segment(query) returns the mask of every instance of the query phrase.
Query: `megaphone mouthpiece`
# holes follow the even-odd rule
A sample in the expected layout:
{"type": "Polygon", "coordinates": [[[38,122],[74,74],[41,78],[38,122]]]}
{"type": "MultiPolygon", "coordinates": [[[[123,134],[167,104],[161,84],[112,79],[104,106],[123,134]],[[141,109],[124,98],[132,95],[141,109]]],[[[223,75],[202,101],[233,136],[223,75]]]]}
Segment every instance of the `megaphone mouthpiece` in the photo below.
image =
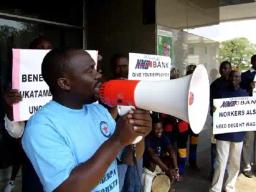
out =
{"type": "Polygon", "coordinates": [[[135,80],[113,80],[103,83],[99,91],[99,96],[101,101],[111,107],[113,107],[118,105],[122,105],[129,106],[127,105],[136,106],[135,103],[134,92],[137,85],[139,81],[135,80]]]}

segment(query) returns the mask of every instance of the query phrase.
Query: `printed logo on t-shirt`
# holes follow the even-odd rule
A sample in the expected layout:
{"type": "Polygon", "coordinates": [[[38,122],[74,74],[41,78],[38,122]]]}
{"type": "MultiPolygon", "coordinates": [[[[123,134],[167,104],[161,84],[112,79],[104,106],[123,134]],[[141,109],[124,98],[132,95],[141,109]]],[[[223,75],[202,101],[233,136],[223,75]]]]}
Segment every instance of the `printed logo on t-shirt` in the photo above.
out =
{"type": "Polygon", "coordinates": [[[100,124],[100,128],[101,132],[105,137],[109,138],[111,135],[111,133],[108,125],[105,121],[101,121],[100,124]]]}
{"type": "Polygon", "coordinates": [[[111,168],[110,170],[106,172],[106,173],[102,179],[99,184],[93,192],[113,192],[111,191],[115,192],[119,191],[119,182],[116,168],[111,168]]]}

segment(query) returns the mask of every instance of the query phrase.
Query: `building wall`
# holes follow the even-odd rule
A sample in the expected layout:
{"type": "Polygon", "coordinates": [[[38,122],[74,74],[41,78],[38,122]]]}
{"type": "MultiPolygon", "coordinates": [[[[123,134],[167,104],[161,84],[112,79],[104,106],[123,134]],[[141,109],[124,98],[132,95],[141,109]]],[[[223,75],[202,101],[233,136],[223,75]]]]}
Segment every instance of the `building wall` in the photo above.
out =
{"type": "Polygon", "coordinates": [[[156,0],[156,21],[158,25],[169,27],[171,28],[182,29],[190,27],[201,26],[219,23],[219,0],[156,0]]]}
{"type": "Polygon", "coordinates": [[[134,52],[150,54],[155,54],[155,24],[143,24],[143,0],[114,0],[110,1],[104,0],[93,0],[87,2],[87,49],[97,49],[103,57],[103,68],[107,74],[110,74],[109,61],[112,55],[116,53],[120,53],[127,54],[130,52],[134,52]]]}
{"type": "Polygon", "coordinates": [[[248,19],[252,18],[255,19],[256,15],[255,11],[256,7],[256,2],[251,2],[253,3],[246,3],[235,5],[224,6],[220,7],[220,21],[226,21],[237,20],[248,19]]]}
{"type": "MultiPolygon", "coordinates": [[[[145,14],[145,4],[153,1],[133,0],[121,0],[123,1],[114,0],[110,1],[106,0],[92,0],[87,2],[87,41],[88,49],[97,49],[103,57],[103,67],[108,75],[111,73],[109,65],[109,60],[114,53],[122,53],[126,54],[130,52],[134,52],[150,54],[156,54],[157,33],[157,29],[165,29],[172,32],[173,36],[173,65],[179,69],[183,75],[187,65],[192,64],[204,64],[210,74],[211,70],[217,68],[218,43],[214,41],[191,34],[183,31],[187,26],[194,26],[210,24],[219,22],[219,8],[216,0],[204,1],[191,0],[187,1],[183,0],[182,1],[174,0],[170,1],[164,0],[155,0],[155,21],[151,24],[144,24],[145,20],[145,15],[149,15],[150,13],[145,14]],[[190,54],[191,49],[194,49],[194,53],[190,54]]],[[[152,15],[154,14],[154,10],[152,10],[152,15]]]]}
{"type": "MultiPolygon", "coordinates": [[[[205,38],[186,32],[182,30],[178,30],[166,27],[160,26],[158,26],[157,29],[160,30],[168,31],[172,33],[172,48],[171,48],[173,52],[172,63],[173,67],[174,67],[180,70],[182,76],[183,75],[185,74],[185,70],[188,65],[193,64],[197,65],[200,64],[204,64],[208,72],[209,76],[210,76],[212,70],[218,68],[218,62],[217,57],[218,55],[219,43],[215,41],[205,38]]],[[[215,77],[209,77],[211,79],[210,80],[215,77]]]]}

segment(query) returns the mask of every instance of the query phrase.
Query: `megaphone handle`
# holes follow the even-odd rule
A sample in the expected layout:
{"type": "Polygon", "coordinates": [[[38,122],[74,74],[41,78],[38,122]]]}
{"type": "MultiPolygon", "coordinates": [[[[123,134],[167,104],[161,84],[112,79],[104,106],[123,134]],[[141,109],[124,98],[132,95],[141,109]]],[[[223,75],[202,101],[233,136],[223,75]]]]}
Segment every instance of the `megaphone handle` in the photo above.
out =
{"type": "MultiPolygon", "coordinates": [[[[134,106],[128,106],[118,105],[117,108],[118,113],[121,117],[122,116],[126,114],[133,109],[134,109],[134,106]]],[[[139,143],[143,138],[142,136],[140,136],[136,137],[136,139],[131,143],[134,144],[139,143]]]]}
{"type": "Polygon", "coordinates": [[[140,136],[136,137],[136,138],[133,142],[132,144],[135,144],[140,142],[143,138],[142,136],[140,136]]]}
{"type": "Polygon", "coordinates": [[[133,109],[135,109],[135,107],[134,106],[130,106],[118,105],[117,108],[118,114],[121,116],[125,115],[130,111],[133,109]]]}
{"type": "MultiPolygon", "coordinates": [[[[121,117],[122,116],[128,113],[130,110],[131,110],[136,108],[133,106],[124,106],[118,105],[117,107],[118,113],[121,117]]],[[[133,144],[135,144],[141,141],[143,137],[142,136],[138,136],[132,143],[133,144]]]]}

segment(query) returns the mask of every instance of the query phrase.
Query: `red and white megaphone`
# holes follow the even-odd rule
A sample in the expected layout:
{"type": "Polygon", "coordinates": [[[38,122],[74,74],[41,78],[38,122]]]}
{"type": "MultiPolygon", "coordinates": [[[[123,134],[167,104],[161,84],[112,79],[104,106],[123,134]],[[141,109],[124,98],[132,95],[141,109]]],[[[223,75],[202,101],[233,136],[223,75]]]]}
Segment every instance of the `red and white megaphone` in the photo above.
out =
{"type": "Polygon", "coordinates": [[[198,65],[193,73],[193,74],[178,79],[161,81],[153,81],[121,80],[112,80],[102,84],[99,93],[101,101],[106,104],[113,107],[119,105],[135,106],[135,107],[143,109],[162,113],[172,115],[189,123],[193,132],[197,134],[202,130],[206,120],[209,104],[209,83],[207,71],[203,65],[198,65]]]}

